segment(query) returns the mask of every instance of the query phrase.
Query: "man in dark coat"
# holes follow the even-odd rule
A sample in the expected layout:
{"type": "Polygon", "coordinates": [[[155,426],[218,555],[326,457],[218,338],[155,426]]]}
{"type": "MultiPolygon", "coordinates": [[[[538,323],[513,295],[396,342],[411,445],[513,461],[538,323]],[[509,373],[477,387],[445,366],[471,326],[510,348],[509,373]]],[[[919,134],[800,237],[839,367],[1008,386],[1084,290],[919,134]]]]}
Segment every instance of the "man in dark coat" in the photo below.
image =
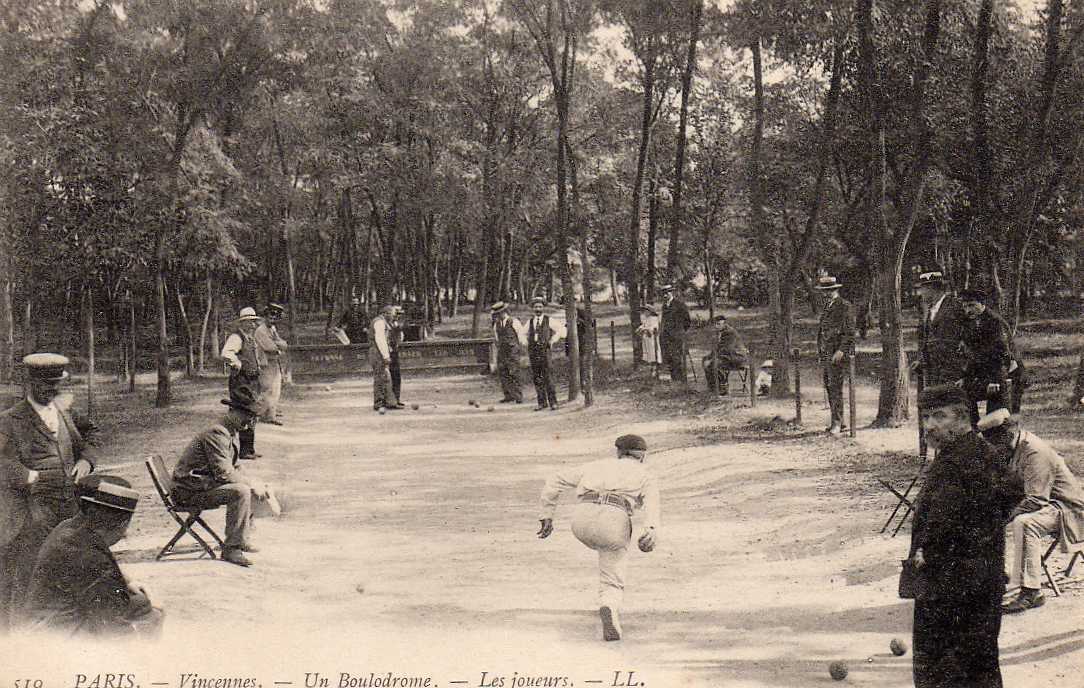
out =
{"type": "Polygon", "coordinates": [[[676,297],[674,285],[662,285],[659,290],[663,293],[663,311],[659,337],[663,360],[670,372],[671,381],[686,382],[687,372],[685,368],[686,342],[686,334],[691,325],[691,318],[687,307],[683,300],[676,297]]]}
{"type": "Polygon", "coordinates": [[[526,337],[521,324],[509,314],[507,306],[502,300],[491,305],[494,338],[497,346],[497,373],[502,388],[503,396],[499,403],[522,403],[523,397],[519,373],[520,364],[519,360],[526,337]]]}
{"type": "Polygon", "coordinates": [[[925,307],[924,321],[920,333],[920,354],[913,367],[921,372],[925,386],[956,383],[964,378],[966,362],[962,340],[962,333],[965,317],[958,299],[948,292],[942,273],[938,271],[921,273],[917,286],[925,307]]]}
{"type": "Polygon", "coordinates": [[[262,410],[258,403],[239,402],[231,399],[221,401],[230,409],[219,421],[198,434],[184,450],[172,473],[174,499],[179,506],[203,509],[210,509],[225,505],[227,509],[225,539],[222,551],[222,559],[227,562],[246,567],[253,564],[244,554],[258,551],[248,539],[248,529],[251,521],[253,495],[266,499],[271,496],[268,486],[252,479],[239,469],[240,448],[238,437],[245,427],[254,423],[262,410]]]}
{"type": "Polygon", "coordinates": [[[821,314],[817,338],[818,356],[823,372],[823,381],[829,401],[831,420],[827,432],[832,435],[839,435],[843,427],[843,382],[848,369],[846,357],[854,354],[855,319],[853,306],[839,295],[839,291],[842,286],[834,277],[826,276],[818,279],[816,289],[825,293],[827,298],[821,314]]]}
{"type": "Polygon", "coordinates": [[[1013,344],[1008,323],[992,309],[986,306],[987,294],[980,289],[968,289],[960,292],[959,298],[964,315],[962,335],[966,360],[964,375],[964,388],[972,398],[973,408],[973,418],[977,419],[977,406],[980,401],[986,400],[985,414],[989,414],[1001,408],[1009,408],[1014,413],[1018,413],[1023,388],[1026,383],[1023,366],[1013,344]],[[1011,388],[1006,390],[1006,380],[1011,388]]]}
{"type": "Polygon", "coordinates": [[[78,512],[76,485],[93,471],[96,457],[93,441],[94,425],[68,410],[57,398],[61,385],[68,377],[66,356],[50,353],[34,353],[23,359],[29,386],[27,398],[0,414],[0,631],[7,630],[24,598],[40,547],[55,526],[78,512]]]}
{"type": "Polygon", "coordinates": [[[350,308],[344,312],[338,323],[338,328],[344,331],[351,344],[360,344],[369,342],[368,333],[370,319],[362,306],[359,298],[355,297],[351,301],[350,308]]]}
{"type": "Polygon", "coordinates": [[[533,314],[527,325],[527,346],[533,381],[536,390],[537,404],[535,411],[547,409],[558,410],[558,405],[555,386],[552,380],[550,365],[550,355],[553,344],[565,336],[565,328],[563,324],[552,321],[545,312],[546,300],[540,297],[534,297],[531,302],[533,314]]]}
{"type": "Polygon", "coordinates": [[[702,359],[709,391],[711,391],[713,375],[718,375],[718,393],[723,396],[728,394],[729,371],[737,369],[745,369],[748,365],[749,352],[741,336],[733,326],[729,324],[725,315],[720,314],[715,317],[713,325],[718,336],[713,352],[702,359]]]}
{"type": "Polygon", "coordinates": [[[978,435],[971,426],[968,394],[953,384],[925,388],[918,401],[929,444],[938,451],[916,501],[909,560],[922,582],[915,600],[913,631],[913,675],[915,688],[1002,688],[997,641],[1001,624],[1001,601],[1004,588],[1004,530],[1008,515],[1021,493],[1013,484],[1000,452],[978,435]]]}
{"type": "Polygon", "coordinates": [[[80,486],[79,514],[60,523],[45,540],[34,568],[25,605],[25,615],[31,629],[45,629],[70,635],[82,634],[116,636],[157,636],[163,617],[163,612],[152,605],[144,589],[124,576],[109,548],[125,536],[140,496],[127,481],[111,476],[89,476],[80,486]]]}

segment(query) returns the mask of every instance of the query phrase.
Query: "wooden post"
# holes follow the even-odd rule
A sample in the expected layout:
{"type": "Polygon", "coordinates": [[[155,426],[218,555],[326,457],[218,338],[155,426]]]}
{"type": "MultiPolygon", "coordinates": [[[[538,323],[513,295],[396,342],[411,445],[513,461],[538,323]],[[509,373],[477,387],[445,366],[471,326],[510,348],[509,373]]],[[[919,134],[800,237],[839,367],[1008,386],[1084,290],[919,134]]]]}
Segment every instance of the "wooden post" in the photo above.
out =
{"type": "Polygon", "coordinates": [[[592,319],[592,328],[594,348],[593,351],[595,359],[600,356],[599,352],[598,339],[598,333],[597,318],[592,319]]]}
{"type": "Polygon", "coordinates": [[[853,439],[856,435],[856,418],[855,379],[855,372],[856,368],[855,357],[853,353],[848,356],[849,362],[848,384],[849,412],[850,425],[849,430],[849,436],[853,439]]]}
{"type": "Polygon", "coordinates": [[[802,426],[802,400],[801,383],[800,360],[800,350],[797,348],[793,348],[791,359],[793,363],[794,378],[795,382],[794,393],[796,414],[795,419],[796,425],[802,426]]]}
{"type": "Polygon", "coordinates": [[[611,320],[610,325],[611,354],[611,362],[616,363],[615,324],[613,320],[611,320]]]}
{"type": "Polygon", "coordinates": [[[756,408],[757,398],[755,380],[755,370],[752,356],[747,365],[747,375],[750,403],[751,407],[756,408]]]}

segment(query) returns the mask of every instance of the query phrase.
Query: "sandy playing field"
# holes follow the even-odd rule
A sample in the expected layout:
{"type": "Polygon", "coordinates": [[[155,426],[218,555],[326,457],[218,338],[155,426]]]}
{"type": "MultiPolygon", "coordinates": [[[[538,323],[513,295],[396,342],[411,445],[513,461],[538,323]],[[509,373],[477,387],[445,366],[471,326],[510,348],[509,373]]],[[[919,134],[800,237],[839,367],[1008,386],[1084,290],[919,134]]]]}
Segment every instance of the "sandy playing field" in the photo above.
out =
{"type": "MultiPolygon", "coordinates": [[[[154,554],[175,530],[151,488],[138,456],[161,451],[171,463],[190,436],[220,412],[218,388],[206,385],[113,444],[104,468],[132,479],[145,495],[129,537],[116,548],[123,567],[169,613],[163,640],[152,646],[103,646],[24,637],[0,647],[0,672],[5,680],[43,678],[48,688],[135,688],[90,683],[105,673],[132,674],[131,684],[201,688],[181,674],[210,678],[253,678],[251,688],[310,684],[361,688],[370,677],[431,677],[430,685],[511,688],[548,685],[773,686],[784,688],[832,684],[826,665],[837,658],[849,664],[848,685],[910,686],[910,653],[897,659],[888,651],[891,638],[910,640],[910,604],[895,597],[898,560],[906,556],[907,532],[894,539],[877,533],[892,503],[865,472],[852,471],[855,456],[907,449],[914,430],[864,432],[855,440],[832,440],[814,432],[771,437],[740,430],[753,418],[788,413],[786,404],[733,409],[724,401],[703,414],[665,417],[633,404],[618,391],[600,397],[591,411],[571,403],[557,412],[533,412],[533,403],[494,405],[500,391],[490,378],[466,376],[405,381],[405,401],[421,407],[377,416],[367,382],[304,385],[286,406],[288,425],[258,427],[259,461],[244,466],[280,488],[284,517],[258,519],[253,569],[193,558],[154,562],[154,554]],[[659,548],[652,554],[633,553],[623,619],[626,638],[618,643],[602,643],[597,611],[595,556],[568,532],[569,494],[558,511],[554,536],[536,539],[538,490],[553,469],[608,454],[617,434],[642,433],[653,448],[648,460],[662,486],[663,523],[659,548]]],[[[1084,599],[1080,586],[1070,584],[1061,598],[1050,598],[1045,608],[1005,620],[1000,643],[1006,686],[1074,686],[1084,668],[1084,599]]],[[[807,406],[806,427],[820,429],[824,413],[819,403],[807,406]]],[[[221,512],[208,519],[220,528],[221,512]]]]}

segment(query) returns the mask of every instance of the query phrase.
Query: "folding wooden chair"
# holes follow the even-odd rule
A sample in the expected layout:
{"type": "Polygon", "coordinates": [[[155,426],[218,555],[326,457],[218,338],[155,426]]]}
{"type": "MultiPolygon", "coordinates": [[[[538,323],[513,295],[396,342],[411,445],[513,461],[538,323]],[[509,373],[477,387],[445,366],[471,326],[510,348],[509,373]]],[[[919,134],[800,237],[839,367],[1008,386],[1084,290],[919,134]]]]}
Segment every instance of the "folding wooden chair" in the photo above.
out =
{"type": "Polygon", "coordinates": [[[206,554],[212,559],[217,558],[211,546],[195,529],[196,524],[200,526],[218,543],[220,548],[224,546],[223,540],[215,532],[200,516],[202,510],[177,506],[172,498],[172,479],[160,454],[145,458],[145,464],[156,489],[166,510],[179,526],[179,530],[169,541],[156,556],[156,560],[160,560],[164,557],[179,554],[173,548],[186,533],[195,539],[202,549],[201,558],[206,554]]]}
{"type": "MultiPolygon", "coordinates": [[[[1060,596],[1060,589],[1048,567],[1048,559],[1053,553],[1060,543],[1060,538],[1056,537],[1042,556],[1041,560],[1041,564],[1044,575],[1055,596],[1060,596]]],[[[1078,558],[1084,559],[1084,551],[1077,550],[1073,552],[1072,556],[1066,568],[1061,574],[1067,578],[1071,575],[1075,564],[1078,558]]]]}
{"type": "Polygon", "coordinates": [[[880,533],[885,533],[899,513],[901,508],[905,508],[901,517],[900,515],[899,521],[892,533],[892,537],[896,536],[914,509],[913,500],[909,497],[924,473],[926,465],[926,457],[922,456],[922,464],[917,472],[902,492],[898,490],[891,484],[880,478],[876,480],[897,498],[897,504],[881,529],[880,533]]]}

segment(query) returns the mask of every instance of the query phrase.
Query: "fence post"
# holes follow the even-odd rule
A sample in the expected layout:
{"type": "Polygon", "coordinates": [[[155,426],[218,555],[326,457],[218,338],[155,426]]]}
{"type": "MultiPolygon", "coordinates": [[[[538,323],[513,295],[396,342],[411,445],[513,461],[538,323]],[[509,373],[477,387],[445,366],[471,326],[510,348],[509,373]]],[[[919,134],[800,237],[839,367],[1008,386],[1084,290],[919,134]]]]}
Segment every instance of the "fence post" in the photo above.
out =
{"type": "Polygon", "coordinates": [[[794,347],[791,358],[793,365],[795,384],[794,390],[795,406],[796,413],[795,420],[796,425],[802,426],[802,399],[801,382],[800,359],[800,350],[794,347]]]}
{"type": "Polygon", "coordinates": [[[755,380],[755,370],[752,356],[750,358],[747,367],[747,378],[750,402],[751,407],[756,408],[757,398],[755,380]]]}
{"type": "Polygon", "coordinates": [[[849,402],[849,418],[850,422],[849,435],[853,439],[856,435],[856,410],[855,387],[854,379],[856,367],[854,354],[852,352],[849,356],[848,390],[849,402]]]}
{"type": "Polygon", "coordinates": [[[611,320],[610,325],[610,332],[611,354],[611,362],[614,363],[616,362],[616,354],[615,331],[615,324],[613,320],[611,320]]]}
{"type": "Polygon", "coordinates": [[[592,329],[594,348],[593,350],[595,358],[599,358],[600,356],[598,342],[598,331],[597,318],[593,318],[592,323],[592,329]]]}

